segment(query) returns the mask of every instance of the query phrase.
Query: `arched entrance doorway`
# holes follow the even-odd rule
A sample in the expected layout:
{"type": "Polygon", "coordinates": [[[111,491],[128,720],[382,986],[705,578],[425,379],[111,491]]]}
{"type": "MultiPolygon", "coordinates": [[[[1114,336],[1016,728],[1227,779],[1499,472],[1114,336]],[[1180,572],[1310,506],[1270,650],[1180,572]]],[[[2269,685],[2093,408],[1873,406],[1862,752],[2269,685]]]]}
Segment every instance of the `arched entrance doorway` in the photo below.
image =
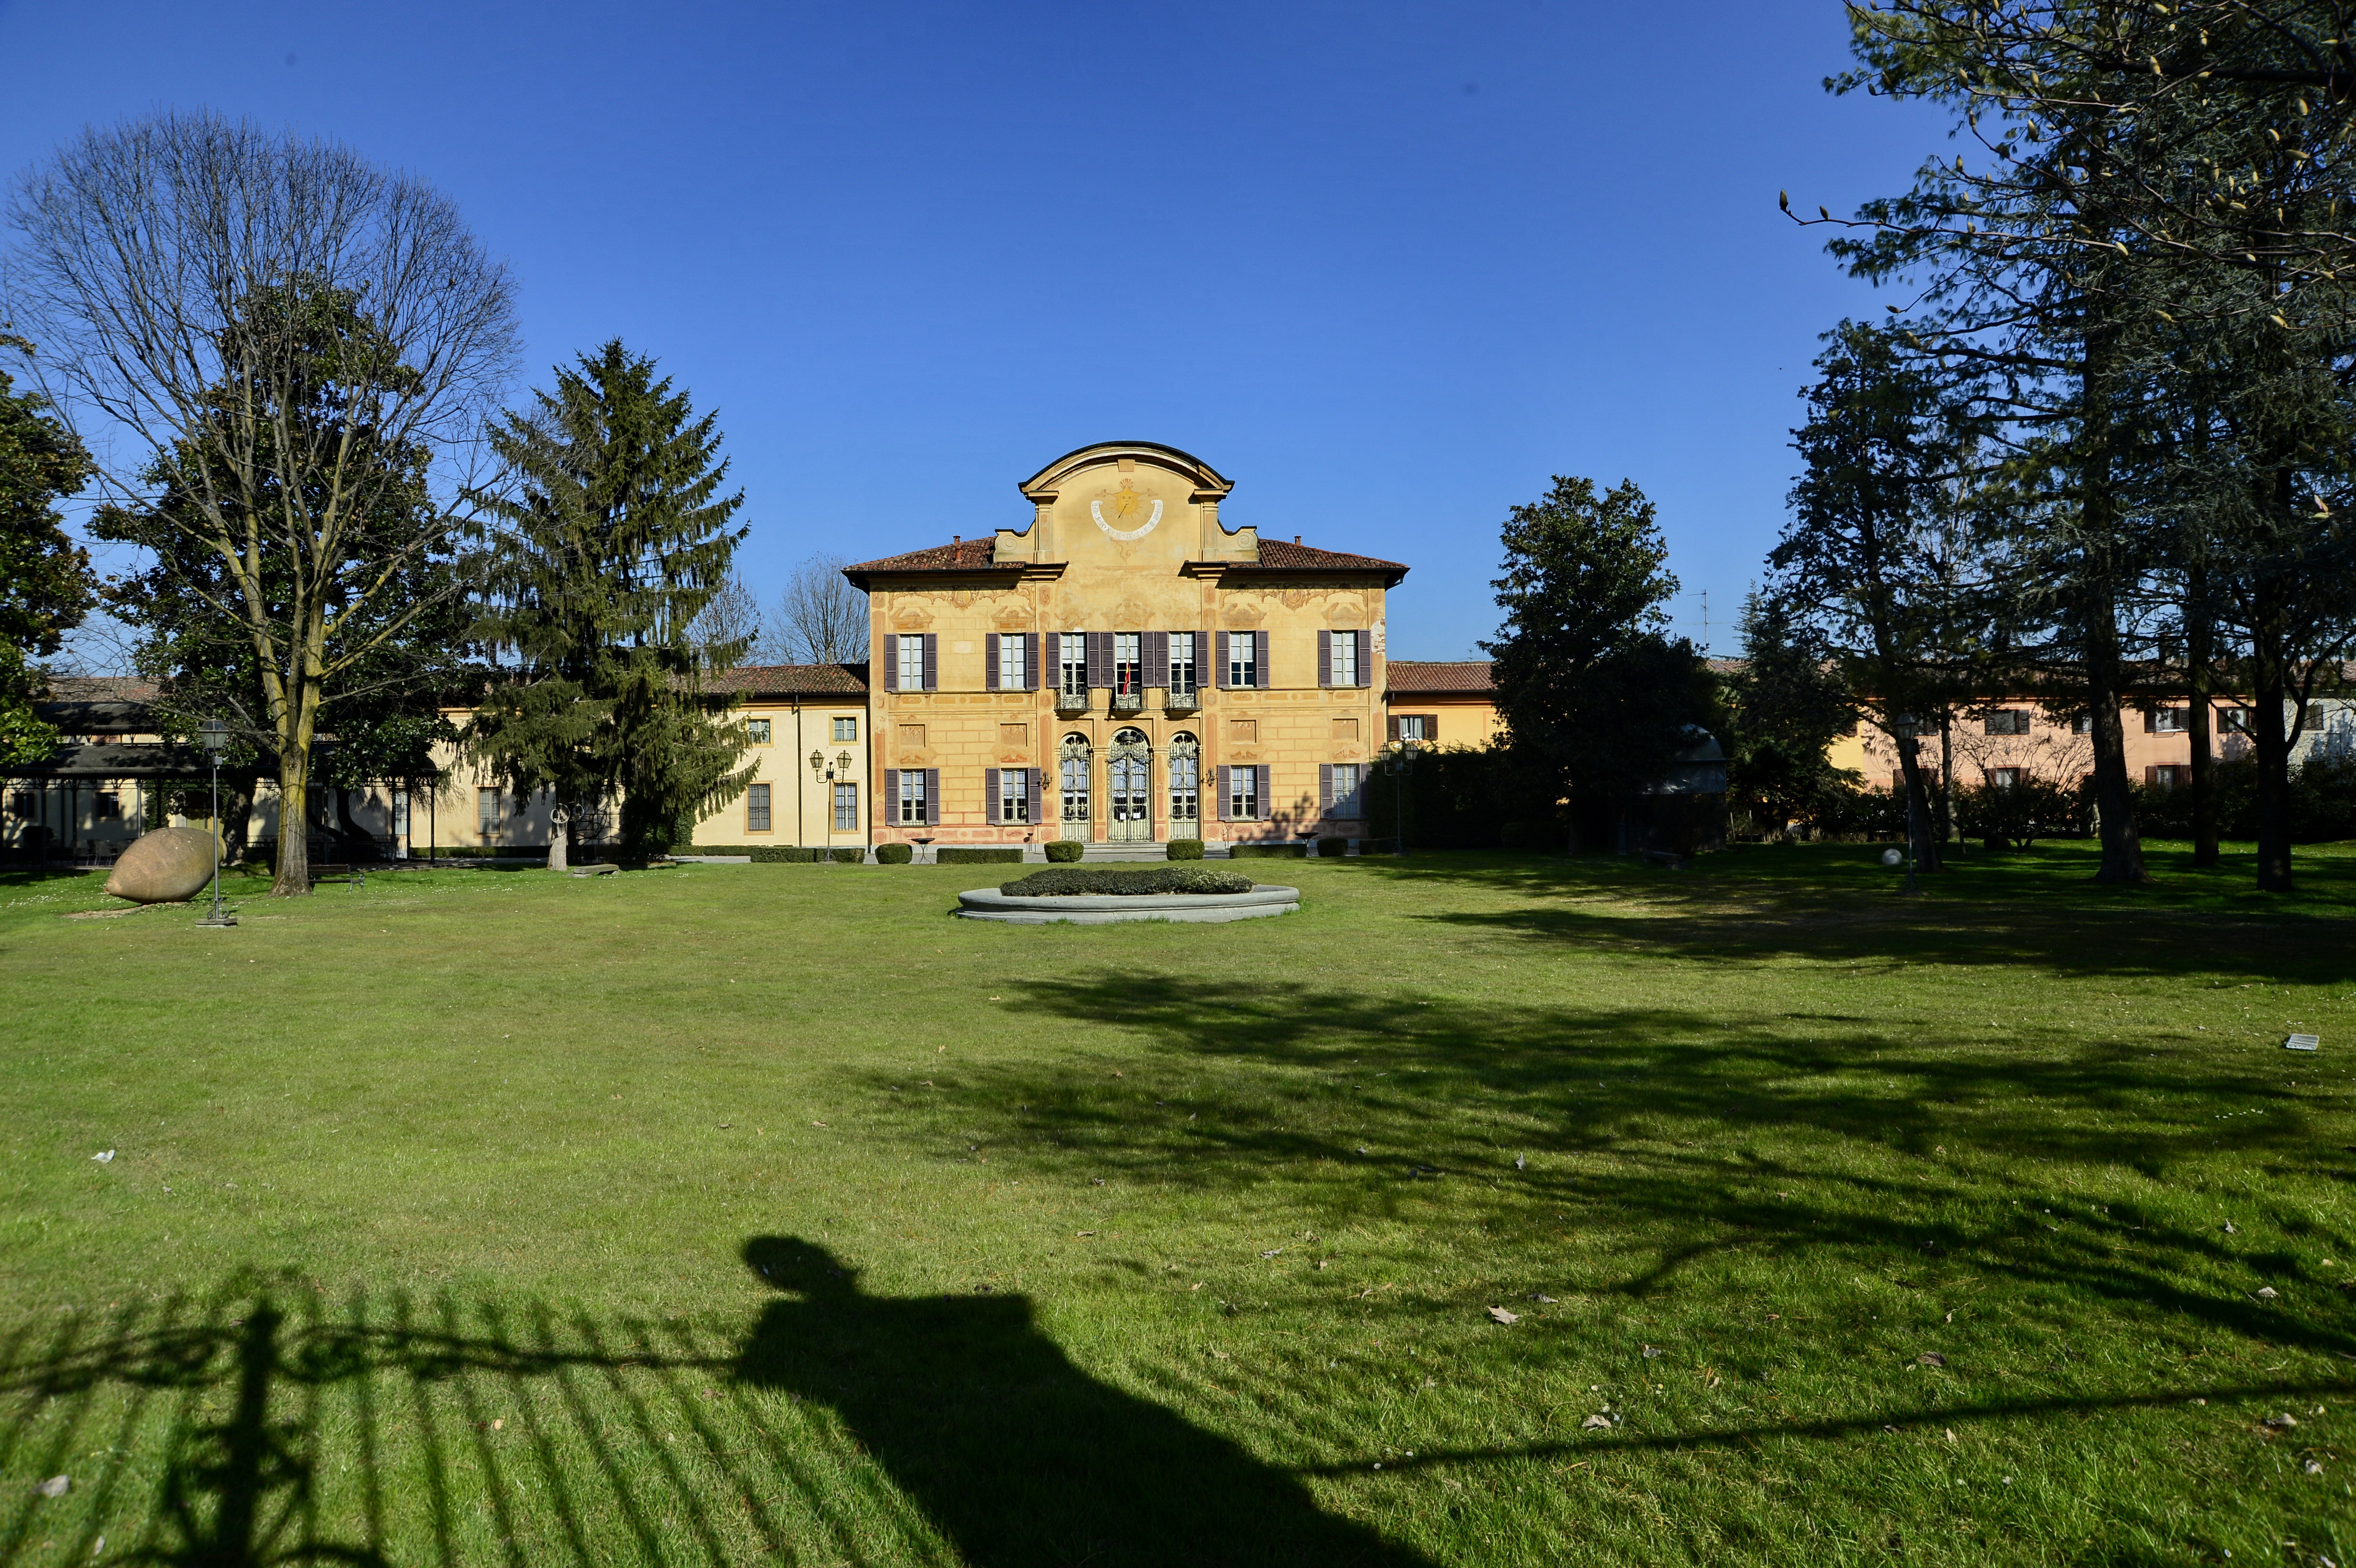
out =
{"type": "Polygon", "coordinates": [[[1108,840],[1111,842],[1149,842],[1152,840],[1151,779],[1151,747],[1144,732],[1133,727],[1117,731],[1108,750],[1108,840]]]}
{"type": "Polygon", "coordinates": [[[1200,784],[1199,744],[1194,734],[1182,730],[1173,734],[1169,744],[1167,768],[1170,800],[1168,836],[1173,839],[1200,837],[1200,784]]]}

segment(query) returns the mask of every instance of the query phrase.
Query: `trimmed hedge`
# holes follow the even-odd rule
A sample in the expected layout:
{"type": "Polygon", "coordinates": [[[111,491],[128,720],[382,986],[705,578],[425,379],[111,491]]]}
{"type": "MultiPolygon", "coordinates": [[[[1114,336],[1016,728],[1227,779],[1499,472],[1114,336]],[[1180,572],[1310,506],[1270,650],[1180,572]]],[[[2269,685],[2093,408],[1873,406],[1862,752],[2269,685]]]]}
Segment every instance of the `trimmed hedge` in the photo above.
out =
{"type": "Polygon", "coordinates": [[[876,846],[875,852],[877,862],[884,865],[907,865],[913,860],[914,847],[905,843],[887,843],[876,846]]]}
{"type": "Polygon", "coordinates": [[[1305,842],[1273,841],[1256,843],[1237,843],[1231,846],[1230,858],[1306,858],[1309,847],[1305,842]]]}
{"type": "Polygon", "coordinates": [[[943,847],[937,851],[937,864],[1019,864],[1023,863],[1023,850],[1019,847],[943,847]]]}
{"type": "Polygon", "coordinates": [[[1081,860],[1086,848],[1085,842],[1075,840],[1057,840],[1047,842],[1044,847],[1047,860],[1052,863],[1070,863],[1081,860]]]}
{"type": "Polygon", "coordinates": [[[1167,843],[1166,859],[1172,861],[1199,861],[1205,858],[1205,844],[1200,838],[1173,838],[1167,843]]]}
{"type": "Polygon", "coordinates": [[[1163,894],[1221,894],[1250,891],[1255,884],[1247,874],[1205,865],[1164,865],[1052,868],[1001,885],[1001,894],[1018,897],[1163,894]]]}
{"type": "Polygon", "coordinates": [[[1321,837],[1315,840],[1315,854],[1321,858],[1338,858],[1345,856],[1348,841],[1344,837],[1321,837]]]}

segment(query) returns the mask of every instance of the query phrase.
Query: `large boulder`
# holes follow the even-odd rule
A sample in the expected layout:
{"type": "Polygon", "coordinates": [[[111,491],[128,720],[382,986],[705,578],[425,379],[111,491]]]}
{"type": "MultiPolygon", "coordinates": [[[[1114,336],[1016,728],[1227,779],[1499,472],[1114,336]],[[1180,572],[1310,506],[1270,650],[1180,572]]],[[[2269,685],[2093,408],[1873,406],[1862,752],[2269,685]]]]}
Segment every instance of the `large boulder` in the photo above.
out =
{"type": "Polygon", "coordinates": [[[131,844],[119,857],[103,890],[109,894],[140,903],[175,902],[189,899],[207,885],[214,868],[214,840],[209,832],[181,826],[149,831],[131,844]]]}

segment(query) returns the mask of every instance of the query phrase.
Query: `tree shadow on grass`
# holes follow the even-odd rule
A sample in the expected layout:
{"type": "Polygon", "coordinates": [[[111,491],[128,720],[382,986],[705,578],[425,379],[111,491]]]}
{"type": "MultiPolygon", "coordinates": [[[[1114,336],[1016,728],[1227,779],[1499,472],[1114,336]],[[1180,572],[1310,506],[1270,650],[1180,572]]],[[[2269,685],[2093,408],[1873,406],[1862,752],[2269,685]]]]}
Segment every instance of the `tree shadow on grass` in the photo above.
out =
{"type": "MultiPolygon", "coordinates": [[[[2356,1306],[2313,1258],[2356,1252],[2315,1190],[2356,1183],[2356,1158],[2322,1137],[2312,1104],[2281,1081],[2051,1030],[1977,1042],[1817,1012],[1738,1024],[1680,1008],[1483,1005],[1291,984],[1108,975],[1098,978],[1004,983],[1016,1014],[1090,1023],[1125,1072],[1117,1081],[1103,1055],[943,1070],[931,1091],[874,1096],[948,1158],[980,1142],[1006,1168],[1237,1197],[1265,1190],[1330,1227],[1447,1209],[1452,1222],[1522,1227],[1545,1215],[1613,1236],[1621,1270],[1605,1289],[1632,1298],[1671,1289],[1700,1263],[1740,1253],[1898,1270],[1919,1280],[1969,1269],[2063,1288],[2054,1306],[2151,1307],[2253,1339],[2356,1358],[2356,1306]],[[2236,1158],[2266,1168],[2274,1190],[2236,1200],[2244,1227],[2232,1237],[2164,1188],[2178,1170],[2217,1149],[2226,1106],[2236,1158]],[[2253,1298],[2264,1280],[2280,1298],[2253,1298]]],[[[1471,1280],[1446,1311],[1475,1310],[1511,1282],[1471,1280]]]]}
{"type": "Polygon", "coordinates": [[[1012,1294],[880,1298],[862,1292],[855,1273],[818,1245],[791,1237],[761,1237],[746,1244],[746,1264],[787,1297],[765,1311],[738,1367],[742,1380],[827,1403],[976,1568],[1091,1563],[1147,1565],[1280,1563],[1408,1568],[1426,1561],[1359,1525],[1323,1513],[1293,1475],[1258,1461],[1235,1443],[1083,1373],[1036,1325],[1031,1302],[1012,1294]]]}
{"type": "Polygon", "coordinates": [[[744,1257],[786,1298],[768,1305],[749,1331],[680,1319],[594,1317],[544,1302],[356,1297],[336,1307],[300,1279],[234,1279],[205,1303],[181,1299],[21,1328],[0,1343],[0,1559],[251,1568],[273,1564],[541,1563],[962,1561],[979,1568],[1055,1563],[1240,1564],[1280,1562],[1419,1568],[1424,1559],[1318,1509],[1299,1480],[1160,1407],[1094,1381],[1038,1328],[1022,1296],[892,1299],[862,1294],[852,1273],[814,1246],[766,1236],[747,1243],[744,1257]],[[32,1482],[63,1473],[72,1484],[61,1498],[40,1496],[32,1482]]]}

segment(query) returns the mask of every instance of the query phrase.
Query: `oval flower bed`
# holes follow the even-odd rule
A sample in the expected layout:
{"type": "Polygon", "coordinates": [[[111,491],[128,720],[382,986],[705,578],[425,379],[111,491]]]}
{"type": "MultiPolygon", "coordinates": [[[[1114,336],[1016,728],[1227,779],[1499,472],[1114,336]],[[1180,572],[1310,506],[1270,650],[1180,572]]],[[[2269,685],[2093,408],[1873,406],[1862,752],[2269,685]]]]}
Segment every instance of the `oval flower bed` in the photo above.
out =
{"type": "Polygon", "coordinates": [[[1296,888],[1256,884],[1244,873],[1194,862],[1128,867],[1057,866],[990,889],[972,890],[959,894],[958,917],[1016,923],[1107,923],[1131,921],[1221,923],[1297,912],[1299,894],[1296,888]]]}

